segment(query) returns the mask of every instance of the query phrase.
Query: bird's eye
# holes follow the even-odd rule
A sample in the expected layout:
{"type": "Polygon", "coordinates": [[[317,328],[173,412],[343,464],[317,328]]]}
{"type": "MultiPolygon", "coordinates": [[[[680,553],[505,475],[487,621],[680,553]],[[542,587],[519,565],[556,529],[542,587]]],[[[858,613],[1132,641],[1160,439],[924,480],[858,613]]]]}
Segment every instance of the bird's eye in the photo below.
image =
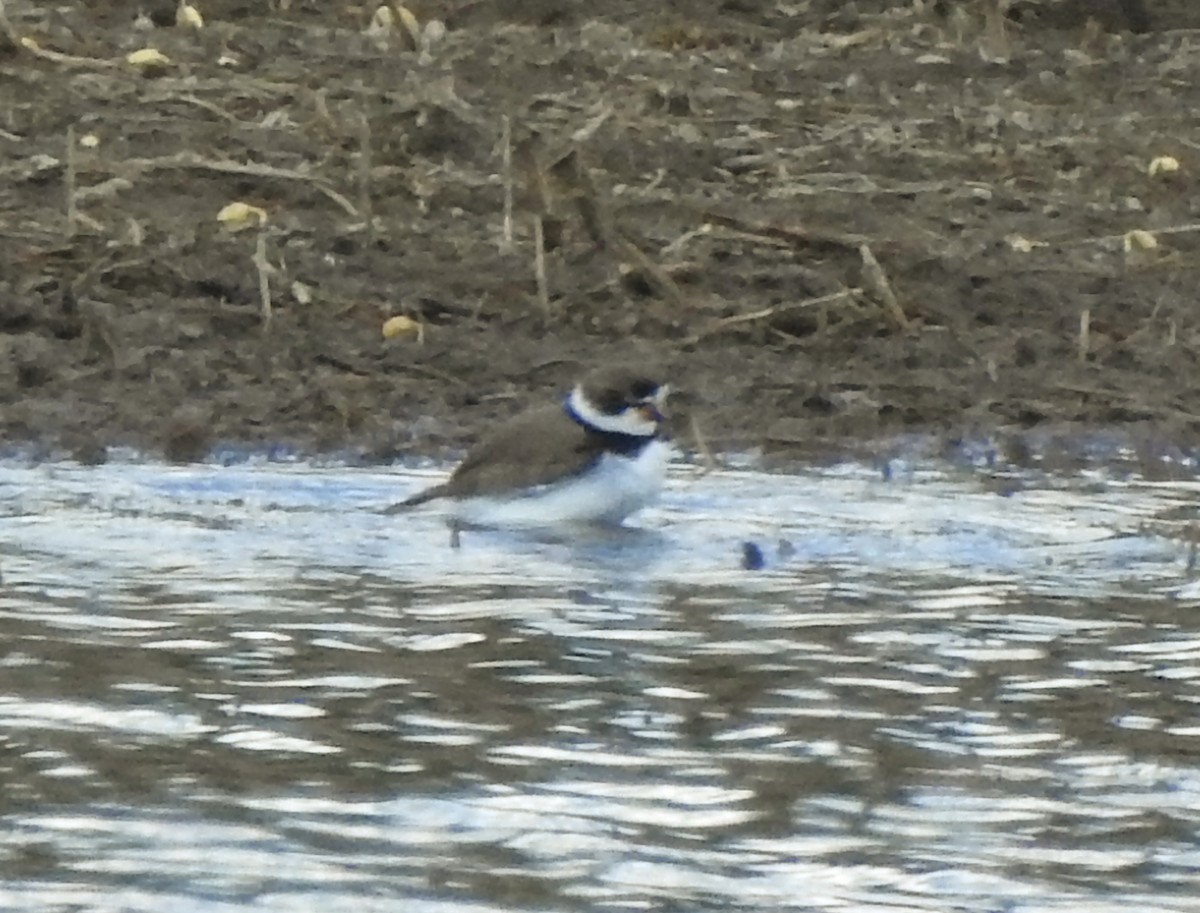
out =
{"type": "Polygon", "coordinates": [[[635,402],[643,402],[653,398],[656,394],[659,388],[658,384],[648,380],[643,380],[635,383],[632,388],[633,397],[635,402]]]}

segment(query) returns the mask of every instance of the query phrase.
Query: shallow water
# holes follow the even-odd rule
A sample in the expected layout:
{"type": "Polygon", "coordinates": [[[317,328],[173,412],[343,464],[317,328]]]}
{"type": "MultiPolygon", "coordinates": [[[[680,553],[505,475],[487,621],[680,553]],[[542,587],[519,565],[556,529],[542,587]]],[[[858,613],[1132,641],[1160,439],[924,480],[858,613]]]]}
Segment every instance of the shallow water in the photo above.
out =
{"type": "Polygon", "coordinates": [[[258,911],[745,910],[1111,911],[1200,909],[1200,588],[1191,582],[1185,534],[1200,486],[1083,474],[1070,479],[995,475],[929,464],[885,477],[861,465],[789,476],[736,472],[676,476],[662,506],[638,517],[639,529],[567,542],[473,533],[454,551],[435,515],[382,516],[380,510],[428,480],[428,474],[290,465],[82,467],[7,462],[0,476],[0,910],[258,911]],[[762,570],[742,568],[746,541],[764,553],[762,570]]]}

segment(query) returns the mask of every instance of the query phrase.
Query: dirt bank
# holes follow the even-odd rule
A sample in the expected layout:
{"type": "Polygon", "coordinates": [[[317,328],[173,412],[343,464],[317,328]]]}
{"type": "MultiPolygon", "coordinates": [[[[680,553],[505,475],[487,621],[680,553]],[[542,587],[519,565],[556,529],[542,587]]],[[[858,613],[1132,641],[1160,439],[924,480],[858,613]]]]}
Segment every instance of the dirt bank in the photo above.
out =
{"type": "Polygon", "coordinates": [[[667,365],[683,421],[695,414],[713,446],[796,456],[912,430],[945,435],[1078,424],[1133,427],[1158,438],[1188,441],[1200,427],[1199,319],[1196,309],[1200,133],[1200,9],[1186,2],[1092,4],[1012,4],[1004,19],[977,14],[975,4],[694,2],[690,3],[462,2],[413,5],[423,47],[410,50],[405,31],[366,35],[372,7],[313,1],[198,0],[203,30],[175,27],[173,3],[135,24],[139,3],[41,5],[7,0],[12,37],[0,60],[0,439],[99,457],[105,444],[128,444],[188,460],[224,440],[360,453],[369,459],[454,450],[482,423],[567,386],[581,365],[609,358],[655,358],[667,365]],[[231,233],[216,214],[236,200],[265,210],[265,226],[231,233]],[[546,300],[535,283],[534,216],[543,215],[546,300]],[[125,54],[150,46],[171,60],[147,73],[125,62],[125,54]],[[514,150],[512,242],[504,228],[506,146],[514,150]],[[380,327],[391,315],[409,316],[422,330],[385,339],[380,327]]]}

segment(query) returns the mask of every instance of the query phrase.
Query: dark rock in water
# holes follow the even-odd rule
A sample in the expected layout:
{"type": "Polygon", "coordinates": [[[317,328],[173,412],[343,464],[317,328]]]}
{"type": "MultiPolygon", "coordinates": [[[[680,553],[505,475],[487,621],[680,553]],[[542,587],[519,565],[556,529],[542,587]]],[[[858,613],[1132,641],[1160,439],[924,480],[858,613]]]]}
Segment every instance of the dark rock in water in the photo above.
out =
{"type": "Polygon", "coordinates": [[[778,543],[777,550],[777,555],[780,560],[785,560],[793,557],[796,551],[794,544],[790,540],[781,538],[778,543]]]}
{"type": "Polygon", "coordinates": [[[755,543],[751,541],[743,542],[742,549],[742,565],[744,569],[751,570],[759,570],[763,568],[765,564],[765,558],[762,549],[755,543]]]}
{"type": "Polygon", "coordinates": [[[184,410],[174,418],[165,430],[162,441],[163,453],[169,461],[177,463],[199,462],[205,458],[213,447],[213,437],[210,417],[201,410],[184,410]]]}
{"type": "Polygon", "coordinates": [[[89,466],[103,465],[107,462],[108,456],[107,448],[95,435],[84,433],[79,435],[68,438],[67,443],[73,459],[82,465],[89,466]]]}

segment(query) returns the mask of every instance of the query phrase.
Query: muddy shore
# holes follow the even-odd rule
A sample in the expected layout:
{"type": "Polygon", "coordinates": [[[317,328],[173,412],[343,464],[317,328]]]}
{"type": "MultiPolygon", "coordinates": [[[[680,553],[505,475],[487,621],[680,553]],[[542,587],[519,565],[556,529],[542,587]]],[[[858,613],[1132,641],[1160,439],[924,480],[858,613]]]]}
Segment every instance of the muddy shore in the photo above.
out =
{"type": "Polygon", "coordinates": [[[609,359],[654,359],[675,387],[680,439],[689,440],[694,417],[711,448],[807,458],[902,434],[1020,438],[1052,429],[1120,429],[1133,438],[1188,446],[1200,429],[1200,320],[1196,308],[1200,150],[1200,9],[1189,3],[1107,5],[1011,4],[1002,18],[968,4],[699,2],[666,4],[414,3],[415,29],[369,27],[374,6],[317,2],[198,1],[203,29],[176,26],[174,3],[138,19],[139,3],[39,5],[8,0],[0,64],[0,443],[99,460],[115,444],[189,461],[224,443],[277,444],[374,460],[455,453],[489,420],[559,394],[583,367],[609,359]],[[235,202],[256,206],[243,226],[217,217],[235,202]],[[125,58],[146,47],[169,59],[146,69],[125,58]],[[535,278],[537,220],[545,248],[543,285],[535,278]],[[401,333],[385,338],[385,320],[409,317],[401,333]],[[511,237],[505,226],[506,187],[512,190],[511,237]]]}

